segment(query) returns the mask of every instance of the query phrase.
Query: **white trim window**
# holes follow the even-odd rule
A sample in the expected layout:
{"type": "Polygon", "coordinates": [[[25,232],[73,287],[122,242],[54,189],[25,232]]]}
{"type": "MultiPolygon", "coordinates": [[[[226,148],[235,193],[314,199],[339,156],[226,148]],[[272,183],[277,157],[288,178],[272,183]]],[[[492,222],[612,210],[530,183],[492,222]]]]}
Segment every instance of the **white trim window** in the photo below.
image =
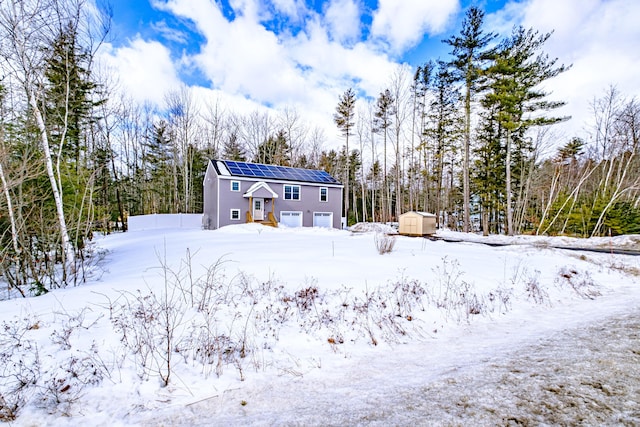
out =
{"type": "Polygon", "coordinates": [[[320,187],[319,190],[319,201],[322,202],[328,202],[328,187],[320,187]]]}
{"type": "Polygon", "coordinates": [[[241,190],[241,186],[240,181],[230,181],[230,191],[235,192],[240,192],[241,190]]]}
{"type": "Polygon", "coordinates": [[[285,184],[283,187],[284,200],[300,200],[300,186],[298,185],[291,185],[285,184]]]}
{"type": "Polygon", "coordinates": [[[230,220],[234,221],[238,221],[241,219],[240,216],[240,209],[231,209],[230,212],[230,220]]]}

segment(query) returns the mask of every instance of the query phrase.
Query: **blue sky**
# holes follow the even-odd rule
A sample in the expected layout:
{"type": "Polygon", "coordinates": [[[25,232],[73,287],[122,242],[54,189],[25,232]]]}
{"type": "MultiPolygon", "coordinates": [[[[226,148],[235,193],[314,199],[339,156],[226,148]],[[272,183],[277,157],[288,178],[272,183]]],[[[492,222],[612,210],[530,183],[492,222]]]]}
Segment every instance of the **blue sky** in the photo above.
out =
{"type": "Polygon", "coordinates": [[[552,97],[569,102],[562,113],[575,117],[566,127],[568,133],[579,133],[589,120],[590,102],[612,84],[632,96],[638,95],[637,75],[640,71],[640,27],[636,22],[640,12],[640,2],[633,0],[501,0],[497,1],[439,0],[168,0],[136,1],[116,0],[112,2],[114,23],[111,42],[103,50],[104,63],[113,68],[125,93],[136,101],[153,103],[162,109],[164,93],[185,83],[202,97],[220,99],[231,110],[244,112],[265,106],[278,110],[293,108],[304,113],[307,120],[331,130],[331,119],[338,96],[352,85],[365,98],[375,98],[399,72],[411,74],[413,68],[431,59],[446,58],[450,48],[441,41],[458,33],[466,10],[471,4],[481,7],[486,12],[486,30],[506,35],[515,24],[555,33],[545,46],[546,53],[573,67],[547,85],[552,97]]]}
{"type": "MultiPolygon", "coordinates": [[[[114,15],[114,31],[112,35],[116,45],[126,45],[129,40],[138,37],[145,39],[159,40],[173,52],[175,57],[184,54],[196,54],[204,40],[191,21],[179,17],[159,7],[152,5],[153,1],[135,1],[117,0],[112,2],[114,15]]],[[[504,7],[505,0],[493,1],[463,1],[459,3],[457,12],[449,18],[446,26],[442,31],[420,34],[420,40],[405,50],[394,54],[393,58],[400,62],[405,62],[415,67],[429,60],[447,56],[450,48],[441,41],[458,32],[460,28],[465,10],[472,5],[478,5],[487,13],[492,13],[504,7]]],[[[272,6],[266,6],[272,13],[271,17],[260,22],[275,34],[290,32],[294,34],[304,31],[303,22],[297,22],[289,17],[277,13],[272,6]]],[[[370,34],[370,26],[373,20],[372,16],[378,5],[378,1],[366,0],[361,2],[360,30],[361,34],[360,41],[365,41],[370,34]]],[[[325,0],[304,0],[305,7],[320,15],[329,2],[325,0]]],[[[193,75],[194,69],[189,73],[181,74],[182,80],[192,84],[205,85],[209,83],[202,74],[193,75]]],[[[218,1],[224,14],[231,22],[236,16],[236,12],[228,0],[218,1]]]]}

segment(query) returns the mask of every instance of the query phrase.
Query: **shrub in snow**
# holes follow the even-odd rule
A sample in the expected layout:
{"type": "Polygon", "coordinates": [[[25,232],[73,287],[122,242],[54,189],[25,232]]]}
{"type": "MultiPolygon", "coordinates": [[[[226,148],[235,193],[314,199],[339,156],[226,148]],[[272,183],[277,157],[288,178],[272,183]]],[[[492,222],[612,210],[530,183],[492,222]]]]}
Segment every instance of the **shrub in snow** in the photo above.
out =
{"type": "Polygon", "coordinates": [[[535,275],[529,276],[525,283],[525,290],[527,295],[527,299],[533,301],[538,304],[542,304],[546,302],[549,298],[548,293],[544,287],[540,284],[538,279],[540,272],[536,271],[535,275]]]}
{"type": "Polygon", "coordinates": [[[43,380],[44,385],[38,395],[37,401],[40,406],[45,408],[51,412],[59,412],[66,416],[71,415],[72,406],[77,402],[81,401],[86,387],[90,385],[94,386],[100,384],[103,380],[106,372],[104,365],[93,356],[98,354],[94,343],[93,350],[93,354],[87,354],[82,356],[74,355],[70,357],[57,367],[46,374],[43,380]]]}
{"type": "Polygon", "coordinates": [[[500,287],[488,293],[487,298],[488,303],[490,306],[489,310],[492,312],[506,313],[506,312],[510,311],[512,305],[513,289],[504,287],[500,287]]]}
{"type": "Polygon", "coordinates": [[[396,238],[395,235],[391,235],[377,232],[374,236],[374,240],[376,248],[379,254],[383,255],[384,254],[392,252],[395,245],[396,238]]]}
{"type": "MultiPolygon", "coordinates": [[[[32,401],[37,405],[45,408],[51,413],[70,414],[73,404],[81,400],[87,387],[97,385],[110,375],[110,371],[100,357],[95,343],[86,351],[76,351],[66,359],[62,358],[54,367],[43,368],[36,343],[26,337],[40,329],[39,321],[29,318],[3,323],[0,332],[0,421],[10,421],[16,418],[20,410],[32,401]]],[[[71,338],[81,328],[88,329],[96,323],[84,325],[84,311],[77,315],[67,315],[69,322],[65,322],[62,333],[54,333],[51,338],[54,344],[59,344],[61,354],[68,353],[71,348],[71,338]]]]}
{"type": "Polygon", "coordinates": [[[442,265],[432,268],[437,281],[437,291],[434,292],[434,299],[436,306],[442,310],[447,318],[452,318],[458,321],[465,319],[469,321],[470,315],[476,315],[485,313],[488,309],[484,296],[477,295],[474,285],[461,279],[463,273],[460,269],[460,263],[456,260],[450,260],[446,256],[442,258],[442,265]]]}
{"type": "Polygon", "coordinates": [[[39,323],[33,319],[26,318],[18,320],[3,322],[0,331],[0,421],[11,421],[17,418],[20,411],[30,400],[34,393],[41,374],[40,369],[41,363],[36,343],[26,338],[28,331],[39,328],[39,323]]]}
{"type": "Polygon", "coordinates": [[[580,297],[587,299],[593,299],[601,294],[592,278],[591,277],[588,271],[580,271],[572,267],[571,268],[563,267],[558,271],[558,275],[555,280],[556,285],[563,287],[569,287],[575,291],[580,297]]]}
{"type": "Polygon", "coordinates": [[[296,305],[301,312],[307,311],[315,307],[315,301],[318,297],[318,291],[317,287],[313,286],[308,287],[300,290],[295,293],[295,299],[296,305]]]}
{"type": "Polygon", "coordinates": [[[141,379],[148,379],[151,373],[158,375],[163,386],[168,386],[173,370],[173,356],[178,338],[177,330],[182,324],[182,319],[185,313],[185,308],[176,291],[176,287],[168,286],[164,292],[144,294],[138,290],[137,293],[123,292],[121,300],[125,301],[115,311],[112,321],[115,328],[122,336],[121,341],[134,357],[136,364],[139,369],[138,373],[141,379]]]}
{"type": "Polygon", "coordinates": [[[425,298],[427,295],[427,290],[421,282],[415,279],[409,279],[402,275],[401,279],[391,285],[393,286],[392,294],[393,304],[397,311],[396,315],[407,319],[411,321],[415,317],[414,310],[425,311],[425,298]]]}

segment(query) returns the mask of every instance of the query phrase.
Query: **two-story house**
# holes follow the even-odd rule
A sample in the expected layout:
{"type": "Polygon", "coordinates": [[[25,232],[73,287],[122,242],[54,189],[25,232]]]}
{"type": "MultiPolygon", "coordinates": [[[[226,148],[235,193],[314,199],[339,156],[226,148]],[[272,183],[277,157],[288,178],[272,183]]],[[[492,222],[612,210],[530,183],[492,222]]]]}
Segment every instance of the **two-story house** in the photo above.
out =
{"type": "Polygon", "coordinates": [[[216,229],[227,225],[254,222],[275,226],[279,224],[291,227],[316,227],[340,228],[343,193],[343,185],[325,171],[224,160],[211,160],[208,165],[204,180],[203,228],[208,229],[216,229]]]}

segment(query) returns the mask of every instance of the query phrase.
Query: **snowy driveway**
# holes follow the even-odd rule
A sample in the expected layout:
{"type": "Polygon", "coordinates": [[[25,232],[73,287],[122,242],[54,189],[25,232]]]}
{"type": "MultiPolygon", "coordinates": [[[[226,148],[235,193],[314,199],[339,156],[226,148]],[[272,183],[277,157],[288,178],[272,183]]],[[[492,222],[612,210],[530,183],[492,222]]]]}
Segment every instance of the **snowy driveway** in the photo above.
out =
{"type": "Polygon", "coordinates": [[[500,360],[491,360],[471,372],[445,375],[442,379],[407,393],[402,393],[397,402],[405,402],[407,417],[402,420],[387,419],[389,423],[417,422],[426,424],[499,425],[640,425],[640,316],[636,313],[611,318],[590,327],[563,331],[537,344],[524,347],[500,360]]]}
{"type": "Polygon", "coordinates": [[[210,399],[182,408],[171,408],[163,415],[147,421],[147,425],[240,425],[317,426],[370,425],[375,426],[436,425],[640,425],[640,312],[635,308],[603,318],[595,318],[593,322],[540,333],[536,339],[526,330],[526,337],[514,337],[513,347],[502,338],[467,341],[436,346],[433,355],[425,353],[422,361],[409,354],[396,354],[404,349],[398,346],[390,357],[395,361],[373,360],[366,366],[358,363],[350,370],[333,374],[324,369],[299,378],[280,378],[272,384],[256,384],[248,390],[231,390],[210,399]],[[447,361],[443,361],[441,351],[452,351],[447,361]]]}

